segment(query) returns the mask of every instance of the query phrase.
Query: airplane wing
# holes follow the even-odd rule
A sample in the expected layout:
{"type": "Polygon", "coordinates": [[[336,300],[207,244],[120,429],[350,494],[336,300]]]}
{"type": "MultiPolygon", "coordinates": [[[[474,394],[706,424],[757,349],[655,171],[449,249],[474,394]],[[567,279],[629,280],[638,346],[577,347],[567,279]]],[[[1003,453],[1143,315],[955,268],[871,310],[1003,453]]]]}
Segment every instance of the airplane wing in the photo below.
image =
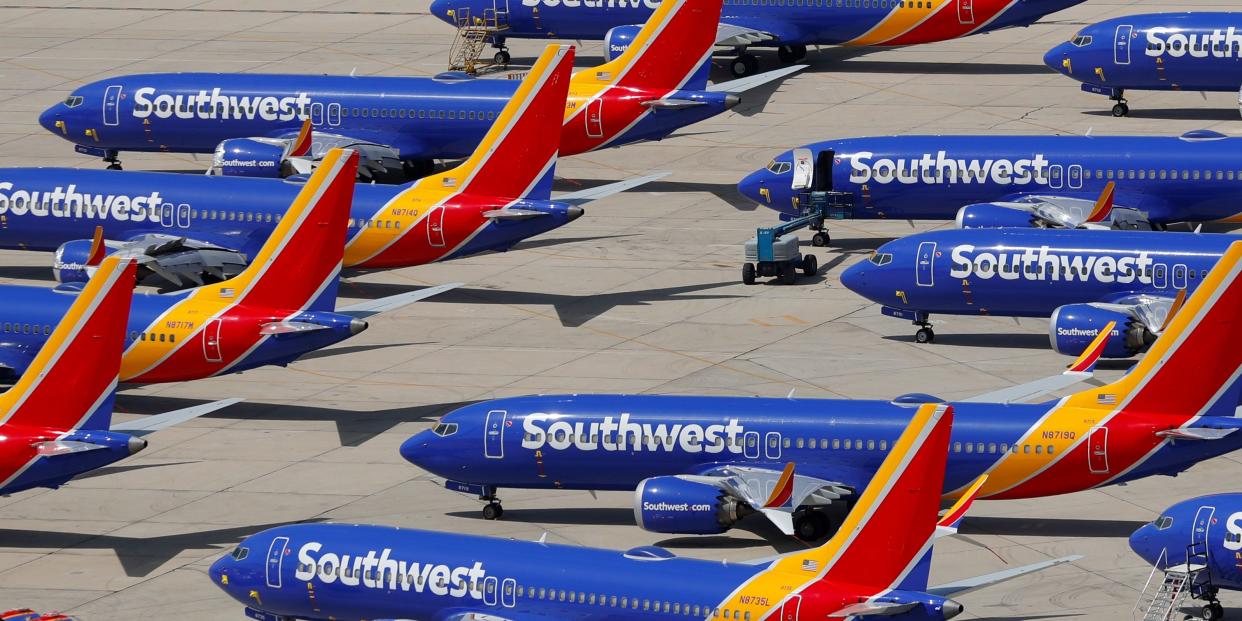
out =
{"type": "Polygon", "coordinates": [[[578,206],[616,194],[664,178],[671,174],[667,171],[603,185],[554,197],[553,200],[578,206]]]}
{"type": "Polygon", "coordinates": [[[1080,555],[1072,555],[983,575],[929,588],[926,592],[943,597],[956,596],[1035,572],[1084,558],[1080,555]]]}
{"type": "Polygon", "coordinates": [[[148,275],[153,274],[172,284],[174,288],[201,286],[210,281],[219,281],[231,278],[241,272],[249,262],[249,258],[240,250],[246,240],[239,237],[235,238],[198,234],[195,238],[169,235],[162,233],[146,233],[133,236],[126,241],[105,241],[104,244],[114,256],[136,259],[139,267],[139,283],[148,275]]]}
{"type": "Polygon", "coordinates": [[[1012,403],[1024,401],[1068,387],[1092,378],[1097,364],[1102,356],[1116,322],[1111,322],[1102,328],[1094,340],[1062,374],[978,395],[962,400],[964,402],[997,403],[1012,403]]]}
{"type": "Polygon", "coordinates": [[[211,413],[244,400],[238,397],[221,400],[137,419],[113,424],[110,430],[125,432],[138,437],[211,413]]]}
{"type": "Polygon", "coordinates": [[[798,508],[808,506],[824,506],[840,499],[854,494],[854,490],[843,483],[795,474],[794,463],[790,461],[782,471],[747,466],[727,465],[716,468],[703,475],[679,475],[683,479],[714,486],[746,503],[763,514],[786,535],[794,535],[792,515],[798,508]]]}
{"type": "Polygon", "coordinates": [[[456,288],[461,286],[465,283],[449,283],[419,290],[363,302],[344,307],[336,310],[337,313],[348,315],[358,318],[365,318],[373,315],[392,310],[423,300],[456,288]]]}
{"type": "MultiPolygon", "coordinates": [[[[1028,194],[1014,195],[1003,200],[984,204],[967,206],[966,210],[981,207],[993,209],[998,208],[1030,213],[1031,224],[1044,228],[1152,230],[1152,225],[1147,214],[1136,209],[1115,204],[1116,189],[1115,182],[1110,181],[1095,200],[1060,195],[1028,194]]],[[[989,217],[984,214],[980,226],[997,226],[988,223],[989,217]]],[[[968,225],[976,216],[970,215],[965,217],[968,225]]]]}
{"type": "Polygon", "coordinates": [[[312,131],[308,119],[299,130],[285,130],[265,136],[241,137],[224,140],[217,146],[211,167],[206,172],[210,175],[227,175],[281,177],[291,175],[306,175],[312,173],[326,154],[335,148],[349,149],[359,153],[358,177],[364,181],[370,181],[381,175],[387,175],[391,169],[402,171],[401,146],[381,143],[358,136],[312,131]],[[255,162],[264,162],[262,170],[255,168],[255,162]]]}
{"type": "Polygon", "coordinates": [[[810,65],[798,64],[721,83],[713,83],[708,86],[707,90],[713,92],[742,93],[801,71],[810,65]]]}
{"type": "Polygon", "coordinates": [[[722,22],[718,26],[715,46],[723,47],[743,47],[758,43],[775,41],[781,38],[775,29],[757,29],[751,26],[745,26],[722,22]]]}
{"type": "MultiPolygon", "coordinates": [[[[520,612],[511,609],[506,611],[504,615],[499,615],[487,612],[477,612],[455,608],[451,613],[442,615],[433,615],[436,621],[563,621],[563,619],[520,612]]],[[[399,621],[393,619],[375,621],[399,621]]]]}

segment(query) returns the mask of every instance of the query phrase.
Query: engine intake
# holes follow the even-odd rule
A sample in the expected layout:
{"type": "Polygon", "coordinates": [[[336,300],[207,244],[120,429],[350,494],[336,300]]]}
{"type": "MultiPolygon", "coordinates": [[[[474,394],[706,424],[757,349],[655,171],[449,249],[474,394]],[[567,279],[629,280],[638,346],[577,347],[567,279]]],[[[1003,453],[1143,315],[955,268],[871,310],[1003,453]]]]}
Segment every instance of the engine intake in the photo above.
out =
{"type": "Polygon", "coordinates": [[[626,51],[642,27],[641,25],[624,25],[611,28],[605,35],[605,58],[609,61],[614,60],[626,51]]]}
{"type": "MultiPolygon", "coordinates": [[[[93,245],[93,240],[74,240],[66,242],[59,247],[54,254],[53,267],[53,275],[57,283],[84,283],[88,281],[93,270],[88,271],[86,264],[89,258],[93,245]]],[[[110,254],[115,250],[109,248],[104,251],[110,254]]]]}
{"type": "Polygon", "coordinates": [[[1107,342],[1102,356],[1106,358],[1128,358],[1144,351],[1157,339],[1147,326],[1128,314],[1088,304],[1071,304],[1056,308],[1050,319],[1050,338],[1053,349],[1059,353],[1072,356],[1079,356],[1098,335],[1101,329],[1110,322],[1116,322],[1113,337],[1107,342]]]}
{"type": "Polygon", "coordinates": [[[991,228],[1031,228],[1035,226],[1034,219],[1030,212],[991,203],[977,203],[960,207],[956,217],[956,226],[960,229],[991,228]]]}
{"type": "Polygon", "coordinates": [[[749,506],[726,494],[716,487],[683,479],[676,476],[663,476],[644,479],[635,490],[634,510],[637,523],[641,528],[653,532],[676,534],[717,534],[725,532],[744,516],[752,512],[749,506]]]}
{"type": "Polygon", "coordinates": [[[249,138],[238,138],[223,141],[218,145],[213,156],[212,170],[218,174],[226,176],[269,178],[282,178],[292,173],[291,167],[286,166],[285,157],[286,148],[284,144],[249,138]]]}

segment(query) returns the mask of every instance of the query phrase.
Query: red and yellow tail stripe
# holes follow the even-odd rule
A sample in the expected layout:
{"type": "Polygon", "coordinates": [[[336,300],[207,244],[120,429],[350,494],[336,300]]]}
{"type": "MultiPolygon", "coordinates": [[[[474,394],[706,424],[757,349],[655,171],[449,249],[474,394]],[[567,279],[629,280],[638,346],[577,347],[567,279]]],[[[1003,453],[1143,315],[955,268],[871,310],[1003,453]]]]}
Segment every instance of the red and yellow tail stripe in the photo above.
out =
{"type": "Polygon", "coordinates": [[[450,254],[474,236],[487,223],[482,212],[501,208],[528,193],[555,165],[564,110],[574,57],[573,47],[564,45],[549,45],[540,57],[471,157],[453,169],[421,179],[384,206],[348,242],[345,249],[345,264],[351,267],[388,267],[430,262],[450,254]]]}
{"type": "Polygon", "coordinates": [[[792,500],[795,478],[795,466],[794,462],[789,462],[785,467],[772,492],[766,502],[764,503],[763,508],[774,508],[784,506],[792,500]]]}
{"type": "Polygon", "coordinates": [[[1126,376],[1109,385],[1080,392],[1060,400],[1016,443],[1020,446],[1038,445],[1041,452],[1013,451],[1002,454],[988,472],[984,497],[1015,498],[1055,495],[1106,484],[1138,466],[1168,441],[1154,432],[1190,426],[1219,399],[1224,388],[1232,384],[1242,364],[1242,350],[1233,343],[1237,318],[1242,315],[1242,283],[1238,282],[1242,263],[1242,242],[1235,242],[1175,315],[1160,338],[1126,376]]]}
{"type": "Polygon", "coordinates": [[[843,44],[851,46],[902,46],[948,40],[971,34],[986,26],[1015,4],[1018,0],[974,0],[970,9],[966,9],[960,0],[906,0],[900,3],[882,20],[866,33],[843,44]]]}
{"type": "Polygon", "coordinates": [[[1085,222],[1096,223],[1101,222],[1105,220],[1110,216],[1114,206],[1115,190],[1116,189],[1115,182],[1109,181],[1106,185],[1085,222]]]}
{"type": "Polygon", "coordinates": [[[1078,373],[1087,373],[1093,370],[1101,357],[1116,325],[1115,320],[1106,324],[1099,332],[1095,338],[1073,363],[1069,366],[1068,371],[1078,373]]]}
{"type": "Polygon", "coordinates": [[[240,362],[270,336],[261,335],[253,317],[242,319],[257,312],[280,313],[264,320],[281,321],[299,314],[336,282],[341,268],[341,255],[332,250],[344,245],[358,162],[357,152],[333,149],[325,157],[247,268],[233,279],[194,289],[168,308],[147,329],[173,337],[169,341],[135,340],[126,352],[121,367],[121,381],[148,382],[205,377],[222,373],[240,362]],[[205,329],[220,329],[228,338],[219,338],[219,356],[205,354],[205,329]]]}
{"type": "Polygon", "coordinates": [[[951,407],[944,404],[926,404],[919,409],[845,519],[837,534],[820,547],[785,556],[738,587],[719,607],[751,613],[752,619],[768,619],[779,614],[780,604],[789,596],[804,595],[800,617],[825,619],[848,603],[856,603],[859,595],[871,596],[895,587],[916,564],[931,543],[936,529],[953,416],[951,407]],[[843,586],[854,591],[841,591],[843,586]]]}
{"type": "Polygon", "coordinates": [[[68,431],[88,420],[115,389],[136,277],[136,264],[133,260],[108,257],[101,265],[57,325],[26,371],[11,389],[0,395],[0,428],[7,425],[68,431]]]}
{"type": "Polygon", "coordinates": [[[297,136],[291,144],[287,155],[293,157],[304,157],[310,154],[313,141],[312,121],[309,118],[304,120],[297,136]]]}

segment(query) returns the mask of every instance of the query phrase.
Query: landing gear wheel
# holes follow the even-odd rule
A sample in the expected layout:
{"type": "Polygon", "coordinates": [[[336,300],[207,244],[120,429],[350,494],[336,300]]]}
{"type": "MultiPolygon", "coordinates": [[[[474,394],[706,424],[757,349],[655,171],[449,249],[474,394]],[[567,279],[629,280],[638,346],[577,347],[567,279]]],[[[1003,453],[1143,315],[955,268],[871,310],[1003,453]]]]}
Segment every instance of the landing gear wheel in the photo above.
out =
{"type": "Polygon", "coordinates": [[[496,64],[505,65],[507,66],[511,60],[511,56],[509,52],[505,50],[501,50],[494,55],[493,59],[496,64]]]}
{"type": "Polygon", "coordinates": [[[809,277],[816,275],[818,267],[817,258],[813,255],[807,254],[809,255],[804,255],[801,267],[804,275],[809,277]]]}
{"type": "Polygon", "coordinates": [[[742,282],[746,285],[754,285],[756,281],[756,269],[754,263],[747,262],[742,267],[742,282]]]}
{"type": "Polygon", "coordinates": [[[780,283],[787,285],[792,285],[796,283],[797,276],[794,264],[790,262],[781,264],[780,271],[780,283]]]}
{"type": "Polygon", "coordinates": [[[1223,608],[1219,602],[1213,601],[1202,606],[1199,613],[1199,617],[1205,621],[1217,621],[1223,617],[1223,608]]]}
{"type": "Polygon", "coordinates": [[[1129,113],[1129,109],[1127,103],[1121,102],[1113,106],[1112,111],[1112,115],[1115,117],[1126,117],[1129,113]]]}
{"type": "Polygon", "coordinates": [[[497,502],[491,502],[484,506],[483,511],[483,517],[488,520],[496,520],[503,516],[503,508],[501,504],[497,502]]]}
{"type": "Polygon", "coordinates": [[[927,327],[923,327],[916,332],[915,339],[916,342],[922,344],[928,344],[934,342],[935,334],[931,328],[927,327]]]}
{"type": "Polygon", "coordinates": [[[828,518],[818,511],[808,511],[795,519],[794,527],[796,536],[803,541],[816,541],[822,538],[828,533],[830,525],[828,518]]]}
{"type": "Polygon", "coordinates": [[[107,166],[107,170],[123,170],[121,164],[118,162],[112,162],[107,166]]]}
{"type": "Polygon", "coordinates": [[[731,62],[730,69],[733,76],[739,78],[754,74],[758,68],[758,60],[754,55],[748,54],[741,54],[731,62]]]}
{"type": "Polygon", "coordinates": [[[812,238],[812,245],[816,247],[824,247],[829,245],[831,241],[829,234],[825,232],[817,232],[812,238]]]}

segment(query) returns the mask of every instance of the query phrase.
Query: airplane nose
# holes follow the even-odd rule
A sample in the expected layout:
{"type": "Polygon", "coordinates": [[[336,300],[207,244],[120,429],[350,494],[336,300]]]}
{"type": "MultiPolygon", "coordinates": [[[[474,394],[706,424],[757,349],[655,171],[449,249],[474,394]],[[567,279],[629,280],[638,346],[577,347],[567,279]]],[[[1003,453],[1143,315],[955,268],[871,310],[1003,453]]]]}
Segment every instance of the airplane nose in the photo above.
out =
{"type": "Polygon", "coordinates": [[[1044,56],[1043,60],[1046,66],[1056,72],[1069,75],[1071,63],[1069,58],[1065,53],[1064,48],[1064,44],[1061,44],[1048,51],[1044,56]]]}
{"type": "Polygon", "coordinates": [[[39,124],[50,132],[65,135],[64,122],[61,120],[59,111],[56,109],[60,104],[44,111],[39,117],[39,124]]]}
{"type": "Polygon", "coordinates": [[[770,200],[765,200],[764,191],[767,184],[766,178],[769,174],[767,170],[760,170],[750,174],[740,181],[738,185],[739,192],[756,203],[763,204],[770,204],[770,200]]]}
{"type": "Polygon", "coordinates": [[[429,453],[428,448],[428,436],[429,432],[425,431],[414,435],[408,439],[400,446],[399,451],[402,457],[407,461],[426,470],[425,459],[429,453]]]}
{"type": "Polygon", "coordinates": [[[843,286],[855,293],[861,296],[869,298],[866,289],[868,268],[865,261],[849,267],[841,274],[840,279],[843,286]]]}
{"type": "Polygon", "coordinates": [[[127,446],[130,456],[143,450],[148,446],[148,442],[141,438],[132,436],[128,439],[127,446]]]}
{"type": "Polygon", "coordinates": [[[354,318],[350,320],[349,328],[351,335],[356,335],[366,330],[370,326],[365,320],[354,318]]]}
{"type": "Polygon", "coordinates": [[[429,9],[432,14],[443,21],[447,22],[455,25],[454,12],[451,5],[451,0],[433,0],[429,9]]]}
{"type": "Polygon", "coordinates": [[[1152,546],[1153,539],[1150,525],[1144,525],[1132,533],[1129,539],[1129,545],[1134,552],[1150,564],[1154,564],[1158,556],[1152,553],[1153,544],[1152,546]]]}
{"type": "Polygon", "coordinates": [[[209,568],[208,572],[212,582],[221,588],[227,591],[228,582],[227,578],[227,574],[224,567],[226,557],[222,557],[213,563],[209,568]]]}

